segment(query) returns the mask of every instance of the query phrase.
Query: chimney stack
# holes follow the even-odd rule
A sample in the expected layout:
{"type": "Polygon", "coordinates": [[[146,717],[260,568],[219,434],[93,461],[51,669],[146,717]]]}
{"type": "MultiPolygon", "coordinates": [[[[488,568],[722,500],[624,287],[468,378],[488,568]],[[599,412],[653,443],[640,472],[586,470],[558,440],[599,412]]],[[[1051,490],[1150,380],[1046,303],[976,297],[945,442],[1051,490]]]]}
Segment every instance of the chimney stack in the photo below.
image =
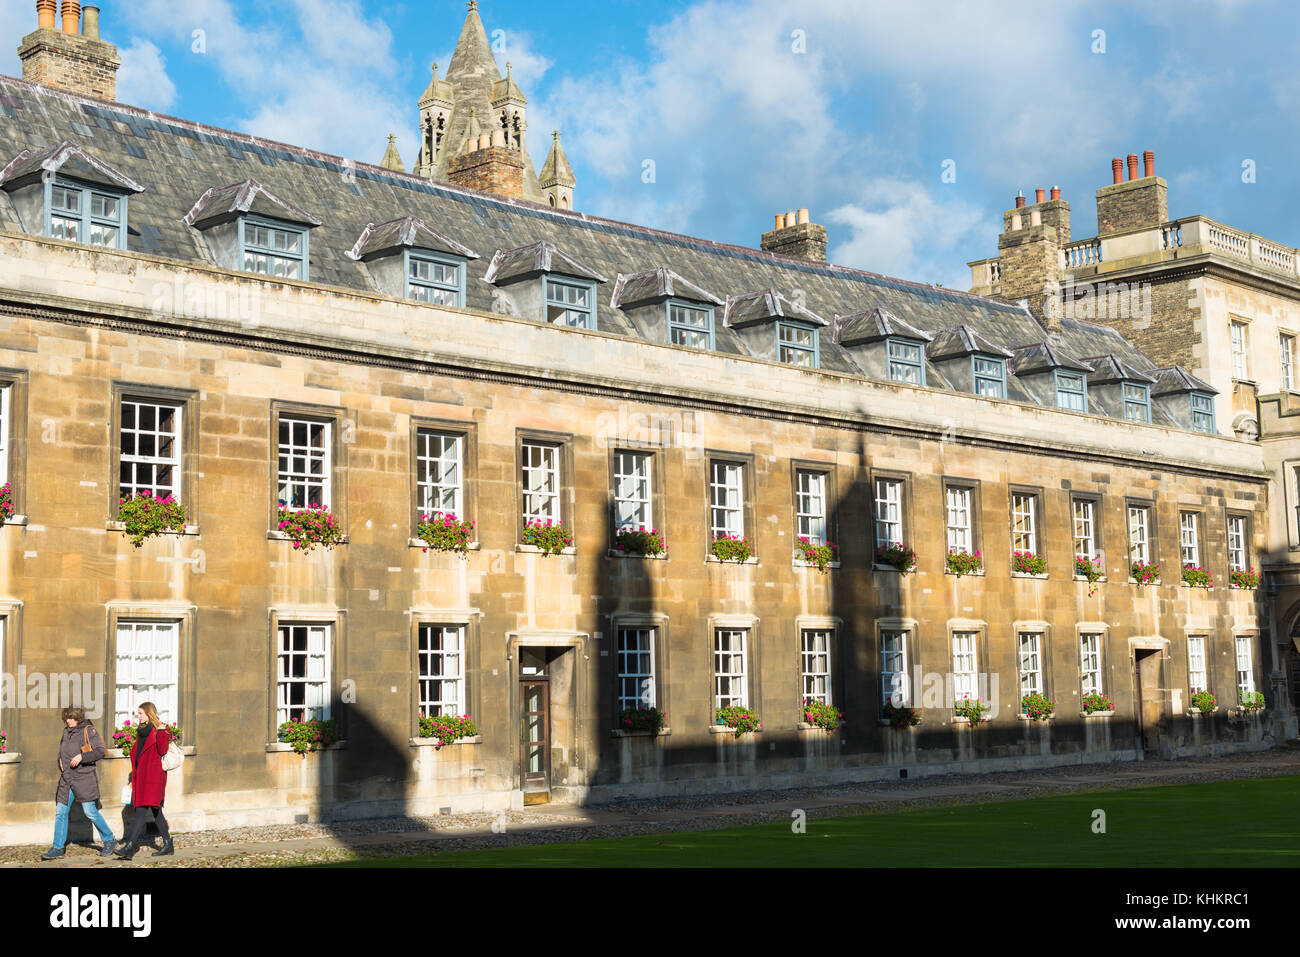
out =
{"type": "Polygon", "coordinates": [[[826,263],[827,234],[824,227],[811,222],[808,207],[775,215],[775,229],[761,236],[761,247],[762,251],[779,253],[821,263],[826,263]]]}
{"type": "Polygon", "coordinates": [[[1059,186],[1054,185],[1051,189],[1050,196],[1051,200],[1055,201],[1060,200],[1061,196],[1061,192],[1059,186]]]}
{"type": "Polygon", "coordinates": [[[1117,184],[1123,182],[1123,160],[1116,156],[1112,161],[1113,184],[1117,184]]]}
{"type": "Polygon", "coordinates": [[[85,8],[84,29],[81,25],[83,11],[79,0],[62,0],[61,8],[62,30],[55,29],[55,0],[37,0],[38,27],[24,38],[18,52],[23,68],[23,80],[105,100],[116,100],[116,74],[121,62],[115,47],[99,38],[99,8],[91,5],[85,8]]]}
{"type": "Polygon", "coordinates": [[[1019,191],[1015,199],[1014,207],[1018,209],[1025,207],[1026,201],[1022,191],[1019,191]]]}
{"type": "Polygon", "coordinates": [[[1167,183],[1155,174],[1153,150],[1145,150],[1142,155],[1144,176],[1138,177],[1138,153],[1127,154],[1128,177],[1126,181],[1121,181],[1121,162],[1119,158],[1112,159],[1113,183],[1097,189],[1097,213],[1098,233],[1100,237],[1141,229],[1149,229],[1168,221],[1167,183]]]}
{"type": "Polygon", "coordinates": [[[1035,191],[1035,204],[1042,204],[1045,200],[1045,189],[1041,188],[1037,188],[1035,191]]]}

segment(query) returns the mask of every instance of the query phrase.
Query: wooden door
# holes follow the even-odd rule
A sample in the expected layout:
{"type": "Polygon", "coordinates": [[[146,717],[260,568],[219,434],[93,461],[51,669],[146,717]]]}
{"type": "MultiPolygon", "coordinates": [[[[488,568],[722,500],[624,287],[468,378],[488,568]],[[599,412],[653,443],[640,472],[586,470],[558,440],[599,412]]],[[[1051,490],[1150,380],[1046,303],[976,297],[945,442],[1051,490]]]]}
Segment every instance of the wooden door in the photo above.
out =
{"type": "Polygon", "coordinates": [[[549,682],[545,680],[525,680],[520,682],[521,692],[521,778],[526,804],[543,803],[549,800],[550,782],[550,737],[549,682]]]}

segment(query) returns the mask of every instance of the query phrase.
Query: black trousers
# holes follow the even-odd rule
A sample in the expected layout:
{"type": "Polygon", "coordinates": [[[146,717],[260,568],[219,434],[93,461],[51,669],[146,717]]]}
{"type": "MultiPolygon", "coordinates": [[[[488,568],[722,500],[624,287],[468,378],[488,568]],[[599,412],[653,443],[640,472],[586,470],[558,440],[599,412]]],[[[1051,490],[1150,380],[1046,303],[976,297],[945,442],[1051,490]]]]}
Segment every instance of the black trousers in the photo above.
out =
{"type": "Polygon", "coordinates": [[[147,825],[151,819],[155,822],[160,835],[164,841],[170,840],[168,824],[163,814],[161,806],[137,806],[134,812],[131,830],[126,840],[138,843],[142,842],[147,825]]]}

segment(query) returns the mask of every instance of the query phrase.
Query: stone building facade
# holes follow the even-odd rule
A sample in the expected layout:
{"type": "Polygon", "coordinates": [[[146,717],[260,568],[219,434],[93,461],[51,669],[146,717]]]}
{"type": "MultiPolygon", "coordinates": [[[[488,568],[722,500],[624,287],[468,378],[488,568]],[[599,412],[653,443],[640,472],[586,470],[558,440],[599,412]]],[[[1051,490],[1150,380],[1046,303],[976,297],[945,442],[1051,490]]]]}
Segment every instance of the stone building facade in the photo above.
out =
{"type": "Polygon", "coordinates": [[[1161,365],[1182,367],[1194,378],[1202,395],[1212,396],[1214,429],[1264,443],[1271,477],[1269,539],[1261,561],[1272,624],[1270,684],[1280,703],[1290,735],[1295,733],[1300,670],[1300,493],[1296,470],[1300,457],[1290,412],[1300,400],[1300,351],[1300,250],[1194,214],[1170,219],[1167,182],[1155,173],[1155,155],[1149,150],[1143,154],[1140,176],[1138,154],[1112,160],[1112,183],[1096,190],[1098,236],[1072,240],[1069,227],[1069,206],[1054,188],[1050,200],[1039,189],[1031,205],[1018,196],[1015,207],[1005,212],[998,257],[972,262],[972,291],[1026,301],[1050,326],[1066,316],[1115,328],[1161,365]]]}
{"type": "MultiPolygon", "coordinates": [[[[1230,528],[1243,528],[1253,557],[1270,535],[1269,471],[1261,444],[1190,429],[1187,393],[1148,394],[1146,422],[1128,418],[1121,385],[1156,381],[1160,367],[1111,329],[1067,318],[1051,329],[1022,306],[801,258],[661,232],[265,141],[22,80],[1,79],[0,220],[0,429],[14,513],[0,529],[0,667],[15,694],[0,703],[0,825],[7,843],[45,838],[59,725],[53,689],[102,687],[100,727],[119,723],[145,695],[161,701],[191,752],[168,791],[178,828],[503,808],[537,800],[576,802],[1260,748],[1275,732],[1270,719],[1235,709],[1236,691],[1266,686],[1268,664],[1258,592],[1226,586],[1230,528]],[[139,491],[174,494],[185,510],[185,527],[131,544],[120,505],[139,491]],[[1166,571],[1146,585],[1130,580],[1136,514],[1146,563],[1176,569],[1188,519],[1215,586],[1191,587],[1166,571]],[[344,536],[333,548],[294,549],[279,517],[325,506],[344,536]],[[475,523],[465,555],[425,549],[420,520],[433,511],[475,523]],[[286,717],[332,719],[344,740],[301,756],[280,740],[286,717]],[[439,749],[418,734],[421,715],[470,713],[479,733],[439,749]],[[572,542],[551,555],[526,542],[527,521],[560,521],[572,542]],[[663,734],[628,733],[622,710],[644,703],[667,714],[663,734]],[[1114,371],[1071,408],[1076,355],[1114,371]],[[648,526],[664,536],[666,555],[630,556],[619,534],[648,526]],[[719,707],[746,705],[763,729],[739,737],[717,723],[719,707]],[[840,709],[844,723],[829,733],[806,720],[809,698],[840,709]],[[1192,688],[1214,689],[1227,706],[1203,717],[1188,711],[1192,688]],[[954,708],[967,693],[994,707],[988,722],[971,725],[954,708]],[[726,534],[749,540],[748,560],[719,560],[713,542],[726,534]],[[825,571],[805,560],[799,538],[839,546],[825,571]],[[1056,702],[1049,722],[1021,716],[1025,691],[1056,702]],[[896,542],[916,551],[915,567],[902,573],[879,550],[896,542]],[[916,709],[917,726],[889,727],[886,705],[916,709]],[[951,549],[979,556],[974,572],[952,573],[951,549]],[[1114,707],[1084,715],[1084,694],[1104,694],[1114,707]],[[1017,571],[1015,551],[1033,552],[1044,569],[1017,571]]],[[[125,761],[104,762],[106,795],[125,782],[125,761]]]]}

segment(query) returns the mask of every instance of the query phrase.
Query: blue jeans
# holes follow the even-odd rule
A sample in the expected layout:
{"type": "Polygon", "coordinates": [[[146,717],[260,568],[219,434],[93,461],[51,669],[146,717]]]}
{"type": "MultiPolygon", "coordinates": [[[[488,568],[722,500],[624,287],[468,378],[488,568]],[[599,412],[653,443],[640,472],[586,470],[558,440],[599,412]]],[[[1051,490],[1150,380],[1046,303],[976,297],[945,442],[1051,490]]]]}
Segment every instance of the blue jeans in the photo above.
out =
{"type": "MultiPolygon", "coordinates": [[[[75,798],[71,788],[69,788],[67,802],[56,805],[55,833],[52,847],[56,849],[63,849],[67,843],[68,829],[68,816],[75,798]]],[[[95,826],[103,842],[107,843],[114,840],[113,832],[99,810],[95,801],[80,802],[86,816],[95,826]]]]}

